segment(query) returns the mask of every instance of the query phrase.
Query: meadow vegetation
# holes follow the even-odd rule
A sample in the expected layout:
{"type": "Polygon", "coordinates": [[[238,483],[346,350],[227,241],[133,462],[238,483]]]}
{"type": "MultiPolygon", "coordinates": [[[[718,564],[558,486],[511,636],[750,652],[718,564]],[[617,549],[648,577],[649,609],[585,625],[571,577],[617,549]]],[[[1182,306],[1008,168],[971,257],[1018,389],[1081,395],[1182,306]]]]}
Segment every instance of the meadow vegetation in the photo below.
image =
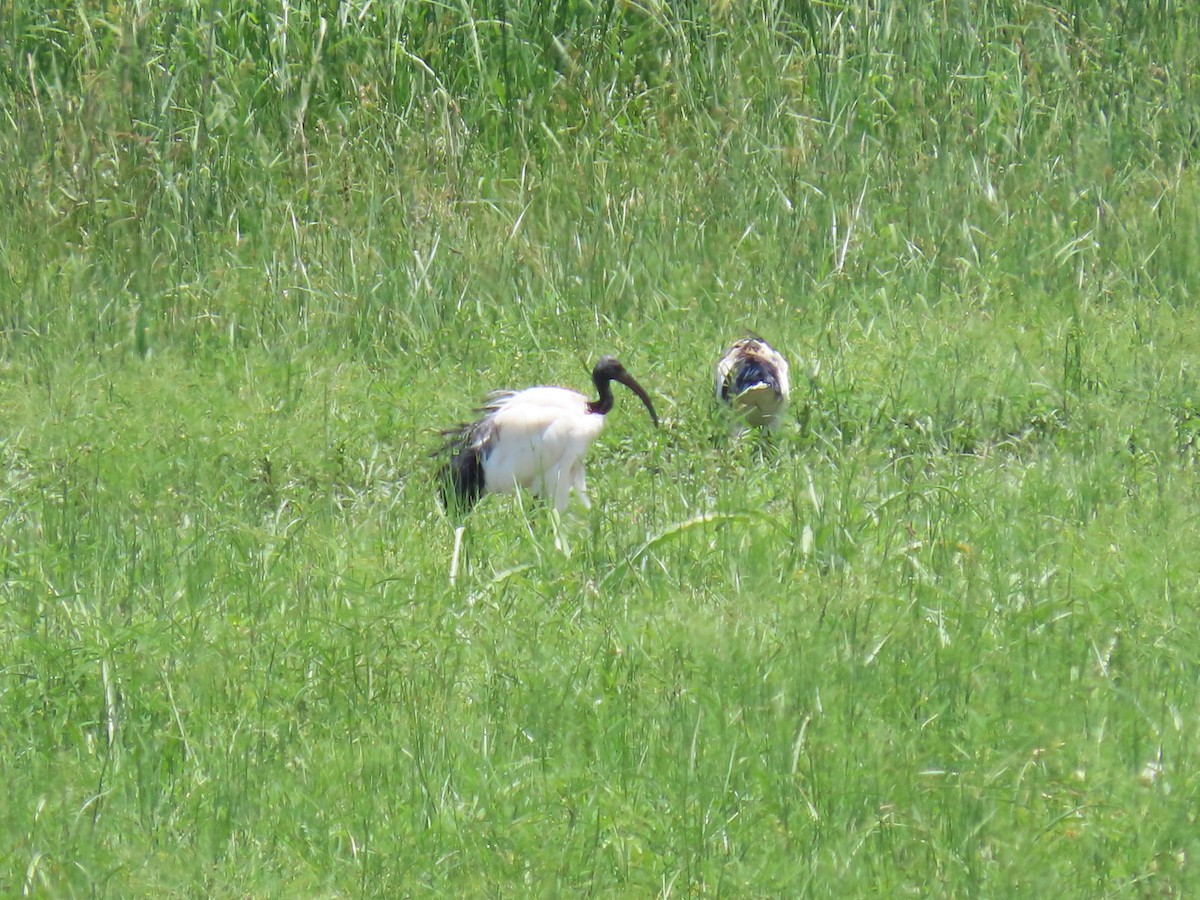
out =
{"type": "Polygon", "coordinates": [[[1200,361],[1199,19],[1187,2],[580,0],[52,4],[0,2],[0,814],[0,893],[63,896],[1102,896],[1193,896],[1200,883],[1200,361]],[[625,392],[588,458],[593,510],[568,513],[558,550],[552,520],[531,497],[488,497],[467,520],[464,571],[448,580],[454,524],[437,506],[431,450],[491,389],[545,383],[582,388],[601,353],[615,353],[654,397],[662,428],[625,392]],[[711,396],[712,368],[728,341],[758,331],[792,360],[793,420],[778,438],[734,441],[711,396]]]}

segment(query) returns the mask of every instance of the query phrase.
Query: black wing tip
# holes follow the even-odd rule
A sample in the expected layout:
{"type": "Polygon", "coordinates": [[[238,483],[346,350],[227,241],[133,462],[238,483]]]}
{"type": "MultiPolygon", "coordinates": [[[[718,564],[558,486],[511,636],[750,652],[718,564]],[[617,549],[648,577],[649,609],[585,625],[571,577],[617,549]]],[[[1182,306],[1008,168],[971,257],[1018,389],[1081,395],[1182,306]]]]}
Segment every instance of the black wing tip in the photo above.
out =
{"type": "Polygon", "coordinates": [[[469,511],[481,497],[484,491],[485,478],[480,454],[477,448],[460,445],[438,470],[438,485],[444,507],[447,511],[461,513],[469,511]]]}
{"type": "Polygon", "coordinates": [[[493,436],[486,419],[465,423],[441,431],[444,442],[432,455],[444,460],[437,473],[438,485],[445,509],[450,512],[464,513],[470,510],[485,492],[486,480],[483,461],[493,436]]]}
{"type": "Polygon", "coordinates": [[[439,459],[449,454],[456,454],[467,442],[475,423],[465,422],[449,428],[439,429],[437,433],[440,443],[428,453],[430,458],[439,459]]]}

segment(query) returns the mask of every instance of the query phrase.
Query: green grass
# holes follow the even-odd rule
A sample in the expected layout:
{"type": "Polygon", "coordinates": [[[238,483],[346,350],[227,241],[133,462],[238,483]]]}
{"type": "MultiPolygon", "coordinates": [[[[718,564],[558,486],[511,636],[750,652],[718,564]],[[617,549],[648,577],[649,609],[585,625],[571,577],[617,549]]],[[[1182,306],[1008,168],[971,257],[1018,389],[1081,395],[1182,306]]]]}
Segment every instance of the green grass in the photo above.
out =
{"type": "Polygon", "coordinates": [[[58,896],[1009,896],[1192,896],[1199,885],[1200,375],[1197,23],[1182,3],[631,3],[501,3],[285,5],[10,4],[0,16],[0,765],[0,893],[58,896]],[[568,513],[557,550],[553,520],[529,497],[488,497],[467,519],[463,572],[448,579],[454,530],[433,490],[438,430],[465,418],[489,390],[548,382],[584,388],[592,361],[610,351],[653,393],[662,429],[625,393],[588,458],[594,510],[568,513]],[[794,420],[777,439],[732,441],[709,393],[718,353],[752,328],[792,359],[794,420]]]}

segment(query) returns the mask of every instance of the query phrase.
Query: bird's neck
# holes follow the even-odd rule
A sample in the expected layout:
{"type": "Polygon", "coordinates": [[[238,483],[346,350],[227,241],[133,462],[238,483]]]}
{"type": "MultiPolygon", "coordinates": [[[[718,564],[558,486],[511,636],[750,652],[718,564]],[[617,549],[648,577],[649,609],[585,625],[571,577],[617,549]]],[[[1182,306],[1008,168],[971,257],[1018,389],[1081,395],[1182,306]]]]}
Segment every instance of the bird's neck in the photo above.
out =
{"type": "Polygon", "coordinates": [[[614,402],[614,397],[611,389],[611,385],[609,379],[595,379],[594,382],[599,396],[598,400],[588,402],[587,407],[588,412],[601,415],[605,415],[613,408],[614,402]]]}

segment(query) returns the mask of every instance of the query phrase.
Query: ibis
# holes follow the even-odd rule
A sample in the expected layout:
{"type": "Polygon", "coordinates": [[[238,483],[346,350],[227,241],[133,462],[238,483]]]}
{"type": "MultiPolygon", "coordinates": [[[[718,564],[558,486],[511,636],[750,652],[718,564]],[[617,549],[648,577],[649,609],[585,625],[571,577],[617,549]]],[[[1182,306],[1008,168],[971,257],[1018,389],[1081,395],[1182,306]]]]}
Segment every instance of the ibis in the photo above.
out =
{"type": "Polygon", "coordinates": [[[572,490],[585,508],[590,508],[584,469],[584,454],[602,430],[606,415],[614,406],[613,380],[626,386],[642,401],[657,427],[658,418],[649,395],[614,356],[605,356],[596,363],[592,374],[597,400],[563,387],[539,386],[515,392],[493,392],[479,419],[443,433],[448,439],[443,451],[449,456],[441,471],[441,484],[446,507],[467,510],[485,494],[511,492],[520,487],[547,501],[561,514],[567,508],[572,490]]]}
{"type": "MultiPolygon", "coordinates": [[[[718,362],[716,369],[716,395],[719,401],[732,408],[739,418],[750,426],[763,427],[774,433],[782,424],[784,412],[788,403],[790,389],[788,362],[762,338],[750,337],[735,342],[718,362]]],[[[743,430],[740,425],[735,430],[743,430]]]]}

